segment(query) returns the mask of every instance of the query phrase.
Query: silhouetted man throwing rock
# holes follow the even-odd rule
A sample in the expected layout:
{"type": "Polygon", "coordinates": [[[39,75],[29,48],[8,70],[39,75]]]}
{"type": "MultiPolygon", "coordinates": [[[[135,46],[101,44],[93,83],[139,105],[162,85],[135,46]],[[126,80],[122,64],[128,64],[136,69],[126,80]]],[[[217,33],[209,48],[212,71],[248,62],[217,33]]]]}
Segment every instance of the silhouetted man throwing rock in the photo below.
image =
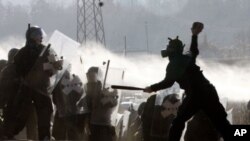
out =
{"type": "Polygon", "coordinates": [[[163,57],[169,57],[169,63],[167,67],[165,79],[162,81],[145,88],[144,92],[149,92],[149,93],[170,87],[176,82],[179,83],[180,87],[185,90],[187,95],[178,110],[177,116],[174,120],[171,127],[169,135],[169,141],[179,141],[183,130],[185,126],[185,122],[193,116],[198,110],[203,110],[211,120],[217,129],[222,135],[224,139],[224,141],[228,141],[227,133],[227,129],[229,129],[230,123],[226,120],[227,115],[224,108],[220,102],[215,88],[204,76],[201,71],[199,66],[196,65],[196,58],[199,54],[198,45],[197,41],[198,35],[203,29],[203,23],[195,22],[191,28],[192,34],[192,40],[190,48],[188,54],[182,54],[183,52],[184,45],[178,38],[174,39],[169,39],[169,43],[166,49],[161,52],[163,57]]]}

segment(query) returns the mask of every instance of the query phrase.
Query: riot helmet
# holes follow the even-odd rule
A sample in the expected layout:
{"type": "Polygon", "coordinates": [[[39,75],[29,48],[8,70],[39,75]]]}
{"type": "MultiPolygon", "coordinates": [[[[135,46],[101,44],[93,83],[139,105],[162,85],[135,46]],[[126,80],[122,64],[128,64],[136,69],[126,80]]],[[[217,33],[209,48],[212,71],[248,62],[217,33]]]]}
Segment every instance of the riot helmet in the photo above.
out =
{"type": "Polygon", "coordinates": [[[30,25],[26,32],[26,38],[27,42],[34,42],[38,44],[41,44],[43,39],[46,35],[45,31],[40,27],[38,26],[34,26],[30,27],[30,25]]]}
{"type": "Polygon", "coordinates": [[[7,60],[1,59],[0,62],[0,72],[7,64],[7,60]]]}
{"type": "Polygon", "coordinates": [[[101,78],[101,72],[100,68],[96,67],[90,67],[88,70],[87,75],[86,73],[88,81],[89,82],[96,82],[100,80],[101,78]]]}
{"type": "Polygon", "coordinates": [[[14,58],[14,57],[17,53],[19,50],[20,49],[14,48],[10,49],[10,51],[8,53],[8,62],[13,62],[14,58]]]}

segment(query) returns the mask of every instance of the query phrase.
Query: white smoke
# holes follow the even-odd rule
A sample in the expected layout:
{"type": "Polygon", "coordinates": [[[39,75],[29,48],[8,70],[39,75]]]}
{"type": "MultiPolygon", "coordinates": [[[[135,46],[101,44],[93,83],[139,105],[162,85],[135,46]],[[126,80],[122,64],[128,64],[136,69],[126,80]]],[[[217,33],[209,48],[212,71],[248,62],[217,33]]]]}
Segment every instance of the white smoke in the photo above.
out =
{"type": "MultiPolygon", "coordinates": [[[[104,48],[103,47],[103,46],[92,43],[90,44],[86,44],[88,45],[82,47],[81,53],[84,59],[84,65],[87,68],[91,66],[99,66],[101,65],[103,61],[110,60],[110,68],[111,68],[122,71],[124,70],[124,79],[123,83],[127,85],[131,85],[141,87],[147,86],[153,82],[157,82],[159,80],[164,77],[165,72],[165,68],[166,62],[159,57],[154,55],[140,55],[138,56],[125,58],[123,55],[119,55],[115,54],[104,48]],[[158,70],[157,75],[153,75],[154,70],[158,70]]],[[[113,74],[110,71],[109,76],[110,77],[115,74],[113,74]]],[[[112,78],[110,78],[110,79],[112,83],[112,78]]],[[[117,79],[118,78],[113,78],[113,79],[117,79]]],[[[118,77],[120,76],[115,75],[118,77]]]]}
{"type": "Polygon", "coordinates": [[[222,64],[215,62],[210,62],[202,61],[202,59],[199,63],[204,71],[204,73],[207,77],[214,85],[217,89],[218,92],[221,97],[227,97],[231,99],[232,100],[241,100],[248,101],[250,98],[250,81],[248,78],[250,77],[250,73],[248,73],[250,70],[250,66],[247,60],[241,64],[235,65],[228,65],[222,64]]]}
{"type": "MultiPolygon", "coordinates": [[[[84,77],[85,74],[89,67],[94,66],[103,66],[104,61],[110,60],[110,70],[108,74],[108,84],[121,84],[134,86],[141,87],[145,87],[152,84],[160,81],[164,78],[166,66],[168,62],[168,59],[164,59],[160,57],[160,52],[159,55],[142,54],[135,56],[126,57],[113,53],[101,45],[94,43],[89,43],[84,46],[77,48],[78,52],[71,55],[70,59],[74,70],[78,74],[84,77]],[[123,81],[121,75],[124,70],[124,74],[123,81]],[[82,65],[80,62],[80,56],[82,60],[82,65]]],[[[220,97],[226,97],[230,100],[250,100],[250,80],[247,78],[250,78],[250,65],[246,63],[235,65],[227,65],[216,62],[205,61],[198,58],[198,63],[204,71],[204,74],[216,88],[220,97]]],[[[14,47],[21,47],[25,41],[21,39],[8,38],[4,42],[3,39],[0,43],[0,52],[1,58],[7,58],[7,54],[8,50],[14,47]]],[[[66,53],[71,53],[68,49],[66,53]]],[[[67,40],[63,39],[64,43],[67,40]]],[[[59,40],[63,38],[58,38],[59,40]]],[[[53,49],[53,42],[52,47],[53,49]]]]}
{"type": "MultiPolygon", "coordinates": [[[[125,73],[124,84],[142,87],[161,81],[165,75],[166,66],[168,62],[168,59],[164,59],[159,56],[161,55],[150,55],[146,54],[133,57],[125,57],[112,53],[106,49],[99,45],[90,44],[83,47],[82,52],[85,59],[86,66],[97,65],[101,63],[101,61],[105,60],[110,59],[111,61],[110,67],[119,68],[125,68],[125,73]]],[[[198,63],[204,71],[203,73],[207,78],[217,89],[218,93],[221,98],[226,97],[232,100],[250,100],[250,80],[247,78],[250,78],[250,74],[248,73],[250,70],[250,65],[227,65],[216,62],[211,62],[198,59],[198,63]]],[[[109,77],[112,77],[112,74],[109,74],[109,77]]]]}
{"type": "Polygon", "coordinates": [[[0,59],[7,59],[7,55],[9,50],[12,48],[18,48],[18,49],[22,47],[23,46],[25,42],[23,41],[25,40],[18,36],[12,36],[14,37],[9,37],[1,39],[0,42],[0,59]]]}

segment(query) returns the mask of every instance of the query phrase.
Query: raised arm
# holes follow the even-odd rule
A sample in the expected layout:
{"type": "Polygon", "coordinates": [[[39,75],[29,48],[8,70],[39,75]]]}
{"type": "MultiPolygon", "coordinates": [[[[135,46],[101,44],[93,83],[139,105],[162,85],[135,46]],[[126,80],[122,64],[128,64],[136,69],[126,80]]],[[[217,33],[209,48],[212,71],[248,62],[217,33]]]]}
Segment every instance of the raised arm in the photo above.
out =
{"type": "Polygon", "coordinates": [[[191,43],[190,48],[190,50],[189,50],[192,56],[195,58],[198,56],[199,52],[198,46],[198,42],[197,39],[198,41],[198,36],[196,35],[192,35],[191,43]]]}
{"type": "Polygon", "coordinates": [[[194,22],[192,28],[191,27],[192,34],[192,38],[191,42],[190,51],[193,57],[195,58],[197,57],[199,53],[198,46],[198,35],[203,29],[204,25],[202,23],[198,22],[194,22]]]}

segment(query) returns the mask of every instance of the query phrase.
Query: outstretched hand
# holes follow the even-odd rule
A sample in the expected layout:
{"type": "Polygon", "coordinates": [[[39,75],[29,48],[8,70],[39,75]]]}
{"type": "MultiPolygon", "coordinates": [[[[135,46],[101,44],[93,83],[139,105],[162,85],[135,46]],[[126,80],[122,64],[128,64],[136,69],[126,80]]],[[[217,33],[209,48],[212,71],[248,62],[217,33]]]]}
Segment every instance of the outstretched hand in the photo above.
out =
{"type": "Polygon", "coordinates": [[[199,22],[194,22],[191,29],[193,35],[197,35],[202,31],[204,27],[203,23],[199,22]]]}

